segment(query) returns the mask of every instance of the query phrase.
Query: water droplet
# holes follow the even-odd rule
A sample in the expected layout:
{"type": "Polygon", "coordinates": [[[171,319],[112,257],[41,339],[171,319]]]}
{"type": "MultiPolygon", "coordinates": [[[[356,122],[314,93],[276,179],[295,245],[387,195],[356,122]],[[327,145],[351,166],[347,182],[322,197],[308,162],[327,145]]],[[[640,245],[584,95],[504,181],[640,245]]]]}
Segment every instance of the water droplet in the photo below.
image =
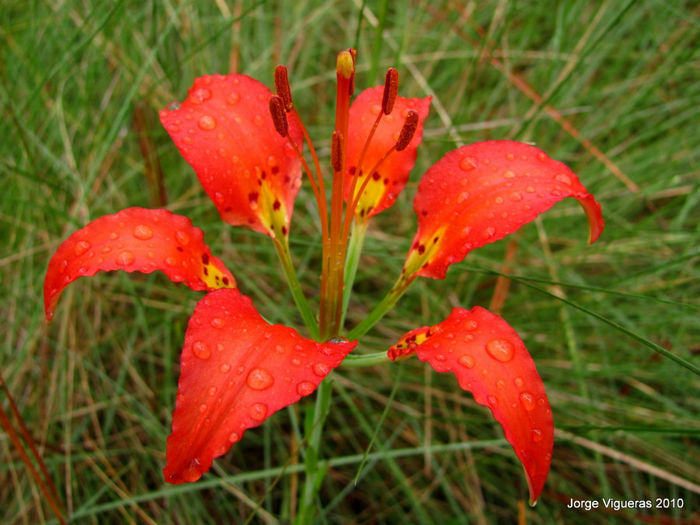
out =
{"type": "Polygon", "coordinates": [[[529,193],[534,193],[535,191],[534,187],[530,186],[527,186],[525,189],[526,192],[529,193]]]}
{"type": "Polygon", "coordinates": [[[461,203],[465,201],[469,198],[469,193],[465,191],[460,193],[457,199],[457,203],[461,203]]]}
{"type": "Polygon", "coordinates": [[[382,110],[381,106],[377,104],[373,104],[370,108],[370,113],[372,113],[374,115],[378,115],[381,111],[382,110]]]}
{"type": "Polygon", "coordinates": [[[496,204],[502,204],[504,201],[503,197],[499,196],[497,196],[494,200],[496,204]]]}
{"type": "Polygon", "coordinates": [[[91,244],[87,241],[82,240],[78,242],[77,242],[74,247],[74,252],[76,256],[79,256],[83,254],[88,251],[91,246],[91,244]]]}
{"type": "Polygon", "coordinates": [[[465,322],[464,327],[465,329],[469,331],[473,331],[477,329],[479,325],[477,321],[473,320],[469,320],[465,322]]]}
{"type": "Polygon", "coordinates": [[[331,371],[331,367],[324,363],[320,362],[316,363],[311,367],[314,373],[314,374],[320,377],[324,377],[331,371]]]}
{"type": "Polygon", "coordinates": [[[146,225],[140,224],[135,227],[132,232],[134,237],[140,240],[147,240],[153,238],[153,232],[150,227],[146,225]]]}
{"type": "Polygon", "coordinates": [[[493,227],[487,227],[484,232],[484,237],[486,238],[490,238],[494,236],[496,232],[496,229],[493,227]]]}
{"type": "Polygon", "coordinates": [[[516,387],[521,388],[524,384],[524,382],[522,378],[521,377],[517,377],[514,379],[514,383],[516,387]]]}
{"type": "Polygon", "coordinates": [[[459,357],[458,362],[461,365],[469,369],[470,369],[474,368],[475,364],[475,359],[470,355],[466,354],[459,357]]]}
{"type": "Polygon", "coordinates": [[[556,180],[563,183],[567,185],[571,185],[572,184],[572,180],[571,179],[567,174],[561,173],[562,174],[558,174],[555,176],[555,180],[556,180]]]}
{"type": "Polygon", "coordinates": [[[167,265],[172,266],[173,266],[177,265],[177,259],[174,257],[168,256],[170,257],[166,257],[165,262],[167,265]]]}
{"type": "Polygon", "coordinates": [[[215,395],[217,391],[217,387],[213,386],[209,388],[209,395],[211,396],[215,395]]]}
{"type": "Polygon", "coordinates": [[[228,438],[231,443],[234,443],[240,440],[240,436],[238,433],[234,432],[232,432],[229,436],[229,438],[228,438]]]}
{"type": "Polygon", "coordinates": [[[186,469],[182,473],[180,478],[186,482],[192,482],[196,481],[201,478],[200,462],[195,458],[186,469]]]}
{"type": "Polygon", "coordinates": [[[133,263],[135,259],[134,254],[130,251],[125,250],[118,255],[116,260],[117,264],[125,266],[133,263]]]}
{"type": "Polygon", "coordinates": [[[282,354],[285,353],[285,349],[284,347],[280,345],[276,345],[275,347],[275,351],[278,353],[282,354]]]}
{"type": "Polygon", "coordinates": [[[541,161],[545,161],[547,160],[547,156],[545,153],[541,152],[537,154],[537,159],[541,161]]]}
{"type": "Polygon", "coordinates": [[[300,396],[305,396],[309,395],[313,392],[316,387],[312,382],[308,381],[303,381],[298,384],[296,388],[297,392],[300,396]]]}
{"type": "Polygon", "coordinates": [[[217,125],[216,121],[213,116],[208,115],[204,115],[199,118],[198,123],[199,128],[206,131],[214,129],[217,125]]]}
{"type": "Polygon", "coordinates": [[[519,397],[521,404],[526,411],[531,411],[535,409],[535,403],[534,398],[532,394],[528,392],[522,392],[519,397]]]}
{"type": "Polygon", "coordinates": [[[299,358],[295,357],[294,356],[291,360],[291,363],[296,366],[297,366],[301,365],[301,361],[299,358]]]}
{"type": "Polygon", "coordinates": [[[522,193],[518,192],[514,192],[509,195],[509,199],[514,202],[518,202],[522,200],[524,198],[523,197],[522,193]]]}
{"type": "Polygon", "coordinates": [[[505,381],[501,380],[498,380],[496,383],[497,388],[502,389],[503,387],[504,389],[506,385],[505,381]]]}
{"type": "Polygon", "coordinates": [[[493,407],[497,405],[498,403],[497,398],[493,396],[488,396],[487,399],[489,406],[493,407]]]}
{"type": "Polygon", "coordinates": [[[460,161],[459,166],[462,170],[467,171],[473,170],[477,165],[477,162],[475,158],[468,156],[466,156],[460,161]]]}
{"type": "Polygon", "coordinates": [[[175,234],[176,239],[181,245],[185,246],[189,243],[190,239],[189,235],[185,232],[181,230],[177,230],[175,234]]]}
{"type": "Polygon", "coordinates": [[[258,421],[263,421],[267,414],[268,408],[266,404],[260,403],[255,403],[251,405],[248,412],[251,418],[258,421]]]}
{"type": "Polygon", "coordinates": [[[207,409],[208,408],[206,404],[202,403],[204,404],[200,404],[199,409],[200,413],[204,413],[207,409]]]}
{"type": "Polygon", "coordinates": [[[226,363],[222,363],[220,367],[220,371],[223,373],[227,373],[229,372],[231,367],[230,364],[226,363]]]}
{"type": "Polygon", "coordinates": [[[218,318],[213,318],[210,322],[211,326],[217,328],[222,328],[226,325],[223,319],[216,317],[218,318]]]}
{"type": "Polygon", "coordinates": [[[541,430],[539,429],[533,429],[532,432],[532,438],[534,442],[540,442],[543,438],[543,434],[541,430]]]}
{"type": "Polygon", "coordinates": [[[262,116],[260,115],[256,115],[253,120],[254,123],[259,126],[263,124],[264,121],[262,116]]]}
{"type": "Polygon", "coordinates": [[[264,390],[271,387],[274,383],[274,379],[272,375],[266,370],[261,368],[253,368],[249,373],[246,380],[247,385],[251,388],[255,390],[264,390]]]}
{"type": "Polygon", "coordinates": [[[506,362],[514,358],[515,350],[514,345],[509,341],[505,339],[494,339],[486,344],[486,352],[493,358],[501,362],[506,362]]]}
{"type": "Polygon", "coordinates": [[[513,171],[509,170],[503,173],[503,177],[507,179],[513,178],[515,177],[515,173],[513,171]]]}
{"type": "Polygon", "coordinates": [[[207,343],[200,341],[195,341],[192,346],[192,351],[195,356],[201,359],[206,360],[210,358],[211,354],[210,348],[207,343]]]}
{"type": "Polygon", "coordinates": [[[435,357],[436,360],[440,362],[442,362],[446,361],[446,356],[442,354],[437,354],[435,357]]]}
{"type": "Polygon", "coordinates": [[[228,95],[226,99],[226,103],[230,105],[234,105],[238,103],[240,99],[240,95],[237,93],[233,92],[228,95]]]}
{"type": "Polygon", "coordinates": [[[175,111],[180,109],[181,105],[180,103],[176,102],[171,102],[171,103],[167,105],[166,109],[169,111],[175,111]]]}
{"type": "Polygon", "coordinates": [[[207,88],[199,88],[190,94],[190,98],[191,102],[196,103],[201,103],[211,98],[213,93],[207,88]]]}
{"type": "Polygon", "coordinates": [[[219,205],[223,204],[224,200],[224,197],[222,193],[220,192],[215,192],[214,196],[214,200],[215,204],[219,205]]]}

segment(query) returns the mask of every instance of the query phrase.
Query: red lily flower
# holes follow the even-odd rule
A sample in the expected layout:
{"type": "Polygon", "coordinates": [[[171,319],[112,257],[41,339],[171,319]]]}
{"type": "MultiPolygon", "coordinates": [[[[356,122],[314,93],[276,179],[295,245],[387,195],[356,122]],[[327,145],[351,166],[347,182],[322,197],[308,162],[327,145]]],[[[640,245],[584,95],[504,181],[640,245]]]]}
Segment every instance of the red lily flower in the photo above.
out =
{"type": "MultiPolygon", "coordinates": [[[[172,431],[167,443],[165,477],[171,483],[195,481],[250,428],[259,425],[274,412],[312,393],[331,370],[337,366],[358,343],[339,339],[343,282],[344,247],[352,217],[364,228],[372,216],[393,205],[414,164],[431,98],[408,99],[397,96],[398,76],[390,69],[385,86],[363,91],[350,107],[354,78],[354,51],[342,52],[338,61],[338,106],[332,146],[333,183],[330,218],[328,222],[323,181],[315,152],[293,106],[284,68],[276,70],[277,97],[257,81],[241,74],[198,78],[185,101],[160,112],[162,122],[227,223],[247,226],[274,239],[288,277],[290,270],[287,237],[303,164],[320,207],[324,256],[321,302],[322,343],[302,337],[292,328],[268,324],[236,288],[233,276],[203,242],[203,234],[185,218],[163,210],[129,209],[94,221],[65,240],[51,260],[45,282],[45,309],[49,320],[62,289],[76,278],[103,270],[164,271],[172,280],[209,292],[197,305],[186,332],[172,431]],[[308,141],[316,169],[316,177],[301,157],[301,136],[308,141]]],[[[590,242],[595,241],[604,228],[600,207],[571,170],[530,145],[507,141],[489,141],[462,147],[447,154],[422,177],[414,204],[419,226],[398,282],[365,327],[361,324],[350,333],[363,333],[377,321],[418,276],[444,278],[448,265],[460,261],[473,249],[510,234],[565,197],[574,197],[584,206],[590,225],[590,242]]],[[[473,392],[475,400],[491,409],[525,469],[532,503],[538,498],[548,474],[553,444],[552,414],[543,385],[524,343],[502,318],[476,306],[470,312],[457,307],[443,323],[410,331],[388,350],[391,360],[415,354],[439,372],[454,371],[462,389],[473,392]]]]}

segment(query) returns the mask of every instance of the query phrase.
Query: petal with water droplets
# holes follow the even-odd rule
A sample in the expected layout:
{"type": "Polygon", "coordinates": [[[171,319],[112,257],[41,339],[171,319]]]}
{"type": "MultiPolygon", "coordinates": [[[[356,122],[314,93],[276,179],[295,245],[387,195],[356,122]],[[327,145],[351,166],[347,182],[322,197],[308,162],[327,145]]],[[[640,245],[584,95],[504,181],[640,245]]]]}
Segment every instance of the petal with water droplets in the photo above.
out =
{"type": "Polygon", "coordinates": [[[449,152],[426,172],[421,181],[414,202],[414,209],[418,217],[418,229],[404,267],[406,275],[418,275],[440,279],[444,278],[449,265],[462,260],[471,250],[500,239],[516,230],[567,196],[577,199],[586,212],[589,224],[589,243],[594,242],[602,232],[604,224],[600,206],[567,166],[549,157],[536,147],[514,141],[488,141],[475,143],[449,152]]]}
{"type": "MultiPolygon", "coordinates": [[[[277,133],[269,112],[270,90],[260,82],[245,75],[232,74],[197,77],[185,101],[178,105],[170,105],[159,113],[161,121],[183,156],[195,171],[203,187],[216,206],[223,220],[233,225],[245,225],[258,232],[274,237],[287,236],[295,198],[301,183],[301,164],[297,154],[285,139],[277,133]]],[[[292,120],[289,124],[289,133],[297,145],[301,145],[301,131],[292,120]]]]}
{"type": "Polygon", "coordinates": [[[182,356],[176,408],[173,415],[172,432],[167,441],[165,480],[171,483],[193,482],[209,469],[214,458],[227,452],[231,445],[240,440],[246,430],[259,425],[275,412],[312,393],[327,374],[338,365],[355,346],[356,342],[329,342],[321,344],[301,336],[293,329],[280,325],[270,325],[260,316],[250,300],[235,290],[226,289],[210,293],[199,302],[188,324],[182,356]]]}
{"type": "MultiPolygon", "coordinates": [[[[379,86],[364,91],[357,97],[350,108],[348,129],[347,160],[349,174],[359,176],[354,191],[358,191],[366,176],[370,177],[358,204],[356,215],[363,221],[393,205],[398,195],[404,188],[416,159],[416,150],[422,139],[423,121],[428,116],[431,98],[411,98],[397,97],[391,114],[383,116],[362,161],[362,166],[357,165],[371,129],[381,109],[384,86],[379,86]],[[417,129],[407,148],[401,151],[395,151],[373,171],[369,173],[380,160],[396,143],[409,110],[417,111],[419,117],[417,129]]],[[[348,201],[352,183],[352,177],[348,175],[345,179],[345,197],[348,201]]]]}
{"type": "Polygon", "coordinates": [[[192,225],[190,219],[163,209],[147,209],[134,207],[96,219],[67,238],[58,248],[50,260],[44,283],[44,302],[47,321],[52,318],[54,308],[63,289],[73,281],[82,276],[91,276],[100,271],[122,270],[130,272],[150,273],[160,269],[173,281],[182,282],[194,290],[212,290],[224,287],[235,287],[236,283],[234,277],[221,260],[211,254],[211,250],[204,242],[202,230],[192,225]]]}
{"type": "Polygon", "coordinates": [[[428,362],[437,372],[454,372],[460,387],[473,393],[475,401],[490,408],[493,415],[503,428],[506,438],[513,447],[525,470],[532,504],[538,499],[549,471],[553,444],[553,424],[551,410],[542,381],[524,344],[515,331],[500,317],[478,306],[470,310],[455,307],[446,320],[434,326],[418,328],[406,334],[388,350],[392,359],[407,356],[415,351],[419,359],[428,362]]]}

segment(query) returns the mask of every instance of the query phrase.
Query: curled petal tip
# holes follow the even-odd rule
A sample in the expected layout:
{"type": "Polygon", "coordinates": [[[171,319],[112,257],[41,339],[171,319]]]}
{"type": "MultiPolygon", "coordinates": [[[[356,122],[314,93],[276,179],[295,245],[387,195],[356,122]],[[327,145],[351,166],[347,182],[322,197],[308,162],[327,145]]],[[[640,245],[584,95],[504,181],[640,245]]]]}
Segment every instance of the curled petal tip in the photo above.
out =
{"type": "Polygon", "coordinates": [[[470,310],[455,308],[446,320],[434,326],[419,328],[407,333],[390,350],[390,356],[405,356],[415,352],[420,360],[428,362],[436,372],[454,372],[461,388],[473,393],[475,402],[488,407],[503,429],[507,441],[511,444],[525,471],[531,501],[537,501],[549,472],[553,442],[553,424],[551,411],[544,387],[530,355],[518,335],[502,318],[478,306],[470,310]]]}
{"type": "Polygon", "coordinates": [[[426,172],[421,181],[414,202],[414,209],[418,217],[418,230],[404,266],[405,273],[440,279],[444,278],[449,265],[460,261],[472,250],[498,240],[515,231],[566,197],[576,198],[585,210],[589,224],[589,242],[593,242],[601,235],[604,225],[600,206],[567,166],[551,158],[534,146],[512,141],[488,141],[472,144],[449,152],[426,172]]]}
{"type": "Polygon", "coordinates": [[[59,297],[67,285],[82,276],[92,276],[101,271],[116,271],[151,273],[157,270],[164,272],[172,281],[184,283],[193,290],[212,290],[224,287],[236,287],[236,280],[220,259],[212,255],[209,247],[205,244],[203,231],[192,225],[190,219],[163,209],[128,208],[115,214],[104,216],[94,220],[67,238],[58,248],[50,260],[44,283],[44,302],[46,321],[50,322],[59,297]]]}

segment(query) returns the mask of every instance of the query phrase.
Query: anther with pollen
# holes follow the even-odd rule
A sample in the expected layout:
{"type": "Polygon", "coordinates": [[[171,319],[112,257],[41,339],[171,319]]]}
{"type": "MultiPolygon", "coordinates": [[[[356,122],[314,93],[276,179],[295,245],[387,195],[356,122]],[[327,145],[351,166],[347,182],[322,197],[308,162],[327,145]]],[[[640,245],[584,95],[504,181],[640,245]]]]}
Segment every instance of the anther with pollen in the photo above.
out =
{"type": "Polygon", "coordinates": [[[293,108],[293,104],[289,81],[287,68],[283,65],[278,65],[275,70],[274,77],[276,92],[278,96],[282,99],[284,106],[286,112],[290,112],[293,108]]]}
{"type": "Polygon", "coordinates": [[[288,133],[288,123],[283,99],[279,96],[271,96],[269,103],[269,108],[273,123],[277,132],[283,137],[287,137],[288,133]]]}
{"type": "Polygon", "coordinates": [[[394,68],[389,68],[386,73],[382,102],[382,110],[385,115],[389,115],[392,111],[398,92],[399,81],[398,70],[394,68]]]}
{"type": "Polygon", "coordinates": [[[419,116],[417,112],[413,110],[409,110],[395,147],[396,151],[402,151],[409,145],[416,131],[419,120],[419,116]]]}

